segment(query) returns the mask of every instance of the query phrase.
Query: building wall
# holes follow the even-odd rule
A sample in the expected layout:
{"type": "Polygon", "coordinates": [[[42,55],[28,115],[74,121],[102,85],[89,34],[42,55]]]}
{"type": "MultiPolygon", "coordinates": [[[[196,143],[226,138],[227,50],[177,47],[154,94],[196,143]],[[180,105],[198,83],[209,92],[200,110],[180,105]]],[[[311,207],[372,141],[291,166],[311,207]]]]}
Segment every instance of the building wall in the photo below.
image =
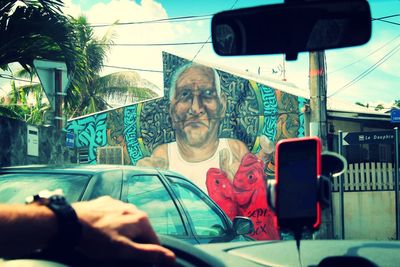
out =
{"type": "Polygon", "coordinates": [[[38,150],[38,156],[31,156],[27,155],[27,125],[25,122],[0,116],[0,137],[1,143],[0,166],[9,166],[33,164],[59,164],[76,162],[75,151],[70,149],[65,146],[65,133],[60,133],[52,127],[37,126],[39,131],[38,139],[39,143],[38,150]]]}
{"type": "MultiPolygon", "coordinates": [[[[88,149],[89,163],[96,163],[97,147],[116,146],[122,146],[124,150],[124,156],[125,164],[134,164],[144,157],[149,156],[158,145],[175,141],[175,134],[169,113],[169,85],[175,70],[188,61],[170,54],[164,53],[164,71],[165,97],[88,116],[71,120],[67,124],[67,131],[75,135],[75,145],[77,149],[88,149]]],[[[243,141],[252,153],[258,152],[260,148],[259,138],[262,134],[275,143],[281,139],[304,136],[304,115],[301,111],[308,100],[297,96],[286,93],[275,88],[236,76],[221,70],[217,70],[221,81],[221,90],[225,93],[227,100],[226,114],[220,126],[219,138],[233,138],[243,141]]]]}
{"type": "MultiPolygon", "coordinates": [[[[75,145],[78,150],[85,150],[88,156],[88,162],[93,164],[97,163],[99,148],[122,146],[124,163],[134,165],[144,163],[148,166],[170,169],[186,176],[213,198],[232,220],[235,215],[251,217],[255,225],[254,239],[277,239],[277,232],[274,225],[272,212],[267,205],[266,178],[274,178],[274,144],[282,139],[304,136],[304,114],[302,110],[308,100],[242,77],[237,76],[219,69],[212,69],[213,75],[208,72],[209,77],[216,75],[213,79],[218,84],[206,88],[196,89],[200,92],[210,91],[217,110],[224,110],[224,114],[210,115],[213,111],[203,103],[202,107],[207,116],[201,118],[208,123],[207,128],[213,128],[213,123],[218,120],[217,142],[207,142],[214,139],[216,131],[205,130],[200,134],[197,129],[206,129],[200,122],[191,129],[200,142],[195,145],[184,144],[194,151],[198,148],[216,146],[214,154],[207,159],[200,161],[193,158],[182,160],[176,136],[180,133],[182,142],[186,142],[182,129],[182,122],[195,123],[185,119],[177,119],[173,122],[171,118],[177,114],[179,100],[171,101],[169,94],[174,85],[174,74],[192,62],[167,53],[163,55],[165,97],[68,121],[67,131],[75,135],[75,145]],[[166,161],[153,151],[164,151],[163,156],[169,155],[166,161]],[[262,145],[265,139],[269,139],[269,145],[265,147],[265,155],[262,145]],[[235,182],[241,186],[247,186],[245,190],[234,186],[235,182]],[[240,151],[245,153],[237,154],[235,147],[241,147],[240,151]],[[221,93],[215,93],[219,84],[221,93]],[[211,134],[212,138],[202,138],[211,134]]],[[[203,75],[192,72],[190,79],[197,80],[203,75]]],[[[191,89],[188,95],[195,95],[195,90],[191,89]]],[[[192,116],[189,109],[186,113],[188,117],[192,116]]],[[[181,92],[192,86],[188,84],[181,92]]],[[[208,101],[205,96],[202,101],[208,101]]],[[[195,115],[191,120],[196,120],[195,115]]]]}
{"type": "MultiPolygon", "coordinates": [[[[395,195],[394,191],[381,191],[371,192],[344,192],[344,227],[345,239],[349,239],[382,240],[392,240],[396,239],[395,195]]],[[[334,228],[335,238],[340,238],[341,229],[340,216],[340,207],[339,202],[340,198],[339,193],[333,193],[333,208],[334,228]]]]}
{"type": "Polygon", "coordinates": [[[358,121],[340,120],[330,120],[330,124],[333,125],[335,132],[336,133],[340,130],[344,132],[357,132],[362,131],[362,123],[358,121]]]}
{"type": "MultiPolygon", "coordinates": [[[[388,240],[396,239],[396,207],[394,187],[394,170],[392,166],[394,153],[394,144],[381,143],[379,144],[369,144],[351,145],[343,146],[342,152],[348,163],[348,170],[343,176],[334,179],[334,185],[332,197],[332,205],[334,232],[334,238],[341,238],[342,227],[341,222],[340,198],[339,189],[339,179],[343,179],[344,193],[343,199],[344,203],[344,231],[345,239],[388,240]]],[[[365,114],[365,119],[333,119],[329,119],[331,138],[330,150],[338,151],[338,131],[349,132],[362,132],[385,131],[393,130],[394,125],[390,123],[390,118],[384,119],[381,116],[380,120],[372,118],[368,119],[365,114]]]]}

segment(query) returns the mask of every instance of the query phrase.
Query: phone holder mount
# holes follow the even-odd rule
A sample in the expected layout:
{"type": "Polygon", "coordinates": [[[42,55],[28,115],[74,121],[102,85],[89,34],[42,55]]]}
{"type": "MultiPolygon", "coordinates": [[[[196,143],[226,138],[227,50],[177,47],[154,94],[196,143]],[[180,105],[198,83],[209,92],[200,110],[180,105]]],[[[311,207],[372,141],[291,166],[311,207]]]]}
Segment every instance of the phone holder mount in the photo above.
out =
{"type": "MultiPolygon", "coordinates": [[[[317,180],[317,188],[318,186],[317,194],[318,194],[317,198],[320,204],[321,209],[325,209],[330,207],[331,203],[331,198],[332,178],[340,175],[347,170],[347,162],[345,158],[337,153],[328,151],[321,152],[321,174],[317,180]]],[[[277,186],[274,180],[269,180],[267,186],[268,194],[268,204],[272,211],[276,212],[275,208],[276,206],[275,199],[277,186]]],[[[296,235],[301,235],[303,231],[314,231],[318,228],[312,229],[304,229],[300,226],[293,226],[293,229],[284,229],[292,232],[296,235]]]]}

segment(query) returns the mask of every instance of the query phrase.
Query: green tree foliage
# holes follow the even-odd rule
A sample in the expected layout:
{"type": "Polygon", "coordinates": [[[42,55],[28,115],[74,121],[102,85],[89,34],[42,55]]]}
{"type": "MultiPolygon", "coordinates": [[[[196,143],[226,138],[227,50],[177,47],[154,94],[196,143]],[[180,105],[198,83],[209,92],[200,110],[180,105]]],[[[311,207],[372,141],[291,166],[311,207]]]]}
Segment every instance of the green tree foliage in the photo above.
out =
{"type": "Polygon", "coordinates": [[[73,22],[79,42],[77,48],[83,56],[84,60],[80,64],[81,71],[75,74],[71,84],[72,88],[68,92],[67,101],[69,113],[68,117],[74,117],[88,114],[104,110],[111,107],[107,102],[107,99],[114,98],[120,96],[122,97],[127,94],[132,95],[136,101],[140,101],[154,97],[158,95],[148,88],[142,88],[133,82],[134,79],[136,82],[141,78],[136,74],[133,80],[132,73],[128,75],[112,74],[101,77],[100,74],[115,36],[112,25],[108,30],[101,38],[97,38],[94,34],[93,29],[88,23],[86,17],[81,16],[73,20],[73,22]]]}
{"type": "Polygon", "coordinates": [[[24,69],[29,70],[33,67],[33,59],[42,58],[50,60],[61,60],[65,61],[71,74],[77,65],[79,57],[81,56],[75,48],[76,41],[72,26],[68,18],[61,11],[63,4],[62,0],[0,0],[0,68],[7,69],[9,64],[13,62],[17,62],[21,64],[24,69]]]}
{"type": "Polygon", "coordinates": [[[75,48],[83,57],[79,65],[79,71],[75,72],[71,83],[71,87],[68,93],[66,101],[68,109],[71,113],[70,115],[76,116],[83,115],[103,110],[107,108],[107,104],[102,97],[98,89],[94,85],[95,81],[100,77],[99,74],[103,67],[104,61],[112,43],[113,33],[111,28],[102,38],[98,39],[94,36],[93,28],[88,23],[86,17],[81,16],[76,19],[72,19],[75,31],[78,41],[75,48]]]}
{"type": "Polygon", "coordinates": [[[375,111],[378,111],[384,109],[384,108],[383,104],[379,104],[375,107],[375,111]]]}
{"type": "MultiPolygon", "coordinates": [[[[107,109],[108,108],[107,97],[122,95],[127,92],[134,95],[138,101],[153,98],[156,94],[149,89],[133,86],[128,82],[124,85],[124,76],[118,81],[111,76],[99,77],[114,37],[112,26],[102,38],[96,38],[92,28],[88,23],[86,17],[82,16],[75,18],[65,16],[61,10],[63,4],[62,0],[0,0],[0,68],[11,70],[7,65],[16,61],[25,69],[15,76],[31,80],[35,74],[33,70],[33,59],[43,59],[61,61],[66,62],[71,82],[67,90],[65,101],[64,111],[68,117],[84,115],[107,109]]],[[[40,85],[33,84],[17,88],[12,81],[12,90],[7,100],[2,100],[0,114],[28,120],[32,123],[41,123],[44,112],[50,107],[41,100],[45,96],[40,85]],[[28,105],[27,99],[36,98],[34,106],[28,105]]]]}
{"type": "MultiPolygon", "coordinates": [[[[69,18],[62,13],[61,9],[63,5],[62,0],[0,0],[0,68],[4,70],[11,70],[8,65],[15,62],[19,63],[32,79],[33,71],[33,59],[42,59],[62,61],[66,62],[70,74],[74,73],[80,62],[81,54],[75,49],[76,37],[74,33],[73,26],[70,22],[69,18]]],[[[42,101],[43,91],[36,85],[16,88],[15,83],[11,82],[11,92],[9,97],[1,100],[0,115],[26,120],[31,123],[41,123],[44,112],[48,107],[42,105],[42,101]],[[28,105],[27,98],[31,92],[38,101],[32,106],[28,105]]]]}

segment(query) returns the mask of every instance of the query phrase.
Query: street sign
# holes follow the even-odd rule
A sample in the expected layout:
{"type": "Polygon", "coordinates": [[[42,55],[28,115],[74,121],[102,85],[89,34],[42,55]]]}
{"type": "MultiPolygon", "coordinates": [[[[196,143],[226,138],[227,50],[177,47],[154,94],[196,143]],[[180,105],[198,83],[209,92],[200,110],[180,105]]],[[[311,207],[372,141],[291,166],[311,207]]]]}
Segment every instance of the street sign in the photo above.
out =
{"type": "Polygon", "coordinates": [[[67,87],[69,82],[69,79],[67,73],[67,65],[63,62],[52,61],[42,60],[35,59],[33,62],[40,81],[48,99],[50,103],[52,110],[55,111],[55,98],[56,94],[55,83],[55,70],[61,70],[62,82],[61,86],[62,88],[62,93],[65,93],[67,87]]]}
{"type": "Polygon", "coordinates": [[[392,109],[391,110],[391,122],[394,123],[400,123],[400,109],[396,109],[394,108],[392,109]]]}
{"type": "Polygon", "coordinates": [[[70,148],[74,148],[74,137],[75,137],[74,133],[72,133],[68,132],[67,134],[66,132],[66,147],[70,148]]]}
{"type": "Polygon", "coordinates": [[[344,132],[342,137],[343,145],[351,145],[370,144],[391,143],[395,143],[395,135],[394,131],[375,131],[371,132],[344,132]]]}

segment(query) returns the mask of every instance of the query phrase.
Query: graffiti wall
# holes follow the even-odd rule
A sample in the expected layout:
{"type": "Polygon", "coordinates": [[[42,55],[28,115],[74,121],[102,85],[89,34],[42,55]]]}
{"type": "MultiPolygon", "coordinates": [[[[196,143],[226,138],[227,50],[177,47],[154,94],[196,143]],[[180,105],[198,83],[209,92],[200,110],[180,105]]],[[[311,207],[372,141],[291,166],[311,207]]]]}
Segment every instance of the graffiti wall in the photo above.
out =
{"type": "Polygon", "coordinates": [[[165,93],[163,98],[125,107],[99,114],[69,121],[67,131],[75,133],[76,147],[89,149],[89,163],[96,163],[96,148],[107,146],[123,146],[125,164],[152,166],[173,170],[183,174],[210,196],[227,214],[232,219],[236,216],[248,216],[253,220],[255,227],[252,237],[259,240],[272,239],[279,239],[279,233],[274,227],[274,215],[268,207],[266,199],[266,180],[274,176],[274,149],[276,142],[282,139],[304,136],[304,120],[301,110],[308,100],[220,70],[197,64],[171,54],[163,53],[163,60],[165,93]]]}

